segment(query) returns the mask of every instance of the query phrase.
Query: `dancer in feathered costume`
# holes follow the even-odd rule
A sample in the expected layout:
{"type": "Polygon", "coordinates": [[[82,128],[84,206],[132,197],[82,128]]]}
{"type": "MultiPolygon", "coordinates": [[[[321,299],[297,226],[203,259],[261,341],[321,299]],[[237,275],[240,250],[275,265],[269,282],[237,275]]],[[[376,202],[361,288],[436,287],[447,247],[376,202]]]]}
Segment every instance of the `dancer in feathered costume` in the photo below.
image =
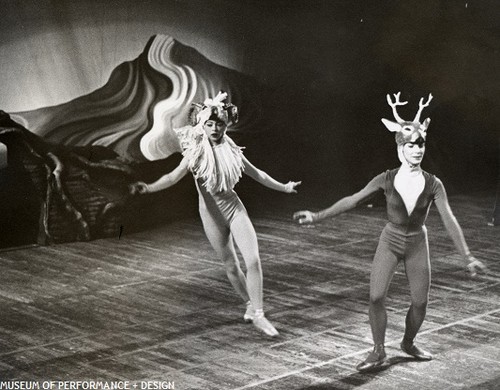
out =
{"type": "Polygon", "coordinates": [[[227,94],[221,91],[215,98],[206,100],[203,104],[194,104],[189,115],[190,125],[175,130],[179,138],[184,157],[178,167],[151,184],[140,182],[134,184],[131,189],[133,193],[137,192],[143,194],[165,189],[175,184],[189,171],[193,174],[199,196],[199,210],[206,235],[212,246],[224,262],[228,279],[247,305],[244,317],[245,322],[253,322],[255,327],[272,337],[277,336],[278,332],[264,315],[263,304],[263,277],[256,233],[245,208],[235,191],[234,187],[244,173],[263,185],[277,191],[288,193],[296,193],[296,187],[301,183],[291,181],[286,184],[282,184],[251,164],[237,145],[226,134],[227,126],[238,121],[238,107],[226,102],[227,94]],[[235,249],[234,242],[238,247],[246,265],[247,275],[242,272],[235,249]]]}
{"type": "Polygon", "coordinates": [[[386,198],[388,222],[382,232],[373,261],[370,282],[370,293],[369,316],[374,344],[374,348],[367,358],[356,367],[360,371],[367,371],[382,365],[387,358],[384,348],[387,319],[385,301],[389,285],[399,260],[403,259],[411,295],[411,304],[406,317],[406,327],[404,336],[400,346],[404,352],[420,360],[432,360],[432,355],[415,344],[414,340],[425,317],[430,287],[430,266],[427,230],[424,224],[431,204],[435,203],[447,230],[463,258],[467,268],[471,274],[475,275],[478,269],[485,271],[484,264],[472,256],[466,243],[461,229],[449,206],[445,189],[441,181],[436,177],[422,170],[420,166],[425,150],[426,133],[431,119],[427,118],[422,124],[419,120],[422,109],[430,103],[432,94],[424,105],[422,98],[414,121],[404,121],[397,113],[396,106],[408,103],[400,101],[397,93],[394,104],[388,94],[387,99],[397,122],[382,119],[385,126],[395,134],[398,155],[402,165],[398,168],[384,172],[374,178],[360,191],[338,201],[328,208],[319,212],[299,211],[294,214],[294,218],[301,224],[309,224],[348,211],[369,198],[378,191],[383,190],[386,198]]]}

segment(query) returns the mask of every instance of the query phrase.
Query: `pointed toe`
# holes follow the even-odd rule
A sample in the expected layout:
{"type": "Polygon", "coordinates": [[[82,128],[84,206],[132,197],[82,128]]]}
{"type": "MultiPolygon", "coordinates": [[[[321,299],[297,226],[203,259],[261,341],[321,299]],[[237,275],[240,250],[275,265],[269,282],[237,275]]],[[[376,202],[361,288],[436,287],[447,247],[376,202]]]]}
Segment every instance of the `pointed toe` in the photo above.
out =
{"type": "Polygon", "coordinates": [[[414,357],[418,360],[427,361],[429,361],[433,359],[433,357],[431,353],[426,351],[412,343],[411,345],[408,345],[403,342],[400,345],[402,351],[414,357]]]}

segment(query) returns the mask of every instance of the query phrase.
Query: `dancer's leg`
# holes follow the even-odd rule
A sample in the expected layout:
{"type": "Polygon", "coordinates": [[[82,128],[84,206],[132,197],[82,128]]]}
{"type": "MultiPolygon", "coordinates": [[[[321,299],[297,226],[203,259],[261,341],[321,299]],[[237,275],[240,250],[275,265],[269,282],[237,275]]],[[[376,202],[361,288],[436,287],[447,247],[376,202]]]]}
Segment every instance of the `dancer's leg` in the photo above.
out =
{"type": "Polygon", "coordinates": [[[411,250],[407,255],[405,259],[405,265],[406,275],[409,282],[411,297],[411,305],[406,318],[405,340],[409,341],[413,341],[425,318],[430,288],[431,275],[430,270],[429,250],[426,237],[420,240],[413,245],[411,250]]]}
{"type": "Polygon", "coordinates": [[[263,310],[263,278],[259,252],[257,236],[254,228],[246,212],[242,211],[234,218],[230,226],[232,235],[244,259],[247,270],[247,283],[248,293],[254,309],[259,310],[263,310]]]}
{"type": "Polygon", "coordinates": [[[375,345],[384,345],[387,322],[387,316],[385,302],[390,283],[398,263],[398,259],[395,253],[390,249],[390,244],[381,236],[373,261],[370,280],[370,293],[369,316],[373,339],[375,345]]]}
{"type": "Polygon", "coordinates": [[[236,291],[242,298],[244,302],[248,302],[250,298],[247,289],[247,284],[245,276],[240,267],[239,261],[236,253],[229,228],[225,226],[219,221],[212,217],[206,210],[200,209],[200,213],[202,220],[206,236],[217,254],[222,260],[224,262],[226,273],[230,282],[236,291]]]}
{"type": "Polygon", "coordinates": [[[412,244],[405,259],[405,268],[410,287],[411,299],[411,304],[406,317],[406,325],[404,337],[400,347],[407,353],[421,360],[432,360],[432,354],[418,347],[414,344],[414,340],[425,318],[430,288],[431,277],[428,242],[426,232],[424,231],[418,241],[412,244]]]}
{"type": "Polygon", "coordinates": [[[385,229],[381,235],[377,249],[373,261],[370,280],[370,292],[369,315],[370,323],[374,345],[374,349],[367,357],[364,361],[357,365],[356,369],[359,371],[368,371],[380,366],[386,360],[386,354],[384,348],[386,327],[387,325],[387,315],[385,305],[385,301],[388,289],[399,259],[391,248],[391,242],[385,229]]]}
{"type": "Polygon", "coordinates": [[[268,335],[272,337],[278,336],[279,334],[272,324],[265,318],[263,308],[263,278],[258,246],[257,236],[249,217],[245,211],[241,211],[236,215],[231,224],[231,231],[235,241],[242,255],[246,265],[247,271],[247,287],[251,302],[255,311],[253,322],[254,326],[268,335]]]}

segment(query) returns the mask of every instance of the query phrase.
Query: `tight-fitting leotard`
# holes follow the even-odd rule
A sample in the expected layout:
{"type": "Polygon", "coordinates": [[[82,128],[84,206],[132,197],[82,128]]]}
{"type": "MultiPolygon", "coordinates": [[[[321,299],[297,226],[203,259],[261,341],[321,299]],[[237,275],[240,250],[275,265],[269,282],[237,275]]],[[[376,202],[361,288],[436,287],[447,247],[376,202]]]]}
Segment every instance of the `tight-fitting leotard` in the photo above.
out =
{"type": "Polygon", "coordinates": [[[432,202],[434,201],[441,216],[446,229],[455,243],[462,255],[468,254],[469,250],[455,219],[449,207],[446,192],[442,183],[437,177],[426,172],[422,171],[425,181],[424,189],[418,198],[413,210],[409,215],[401,196],[394,187],[394,179],[400,168],[397,168],[380,174],[371,180],[363,190],[366,195],[364,199],[368,197],[379,190],[383,190],[385,194],[387,206],[387,214],[389,225],[407,235],[411,235],[422,231],[432,202]]]}
{"type": "Polygon", "coordinates": [[[207,224],[215,222],[229,228],[231,224],[238,214],[247,212],[243,204],[234,189],[229,189],[225,191],[221,191],[214,194],[209,193],[203,185],[199,178],[195,181],[199,196],[199,205],[200,215],[204,224],[207,224]]]}
{"type": "Polygon", "coordinates": [[[417,199],[413,210],[408,213],[405,203],[393,184],[399,168],[384,172],[373,178],[361,192],[362,199],[357,198],[360,203],[378,191],[383,190],[386,198],[388,222],[381,233],[373,262],[370,280],[370,320],[375,345],[384,344],[387,318],[384,301],[394,272],[399,261],[404,260],[406,274],[409,284],[412,304],[406,318],[406,325],[405,338],[412,341],[424,320],[430,287],[430,270],[429,247],[425,223],[431,204],[435,202],[444,224],[460,253],[465,256],[469,251],[461,230],[449,206],[446,193],[442,182],[432,174],[422,171],[425,182],[424,187],[417,199]]]}
{"type": "MultiPolygon", "coordinates": [[[[191,159],[195,162],[190,167],[194,177],[199,197],[199,210],[205,229],[209,229],[211,225],[216,224],[221,228],[229,228],[237,216],[241,214],[247,215],[246,209],[233,188],[239,180],[243,171],[243,154],[241,148],[235,145],[229,137],[225,136],[220,144],[212,146],[206,141],[201,155],[199,159],[191,159]],[[204,174],[200,174],[200,167],[206,161],[210,161],[204,174]]],[[[186,152],[196,151],[196,147],[186,152]]]]}
{"type": "Polygon", "coordinates": [[[244,206],[233,188],[240,178],[243,171],[243,156],[241,149],[232,144],[228,137],[221,144],[204,150],[203,158],[213,158],[210,169],[205,177],[201,176],[197,171],[192,169],[199,197],[199,212],[205,233],[211,245],[224,262],[226,266],[226,272],[231,283],[235,289],[246,302],[251,301],[252,307],[256,310],[262,310],[263,305],[262,292],[262,274],[258,246],[257,235],[244,206]],[[246,278],[241,269],[234,244],[237,245],[244,260],[247,270],[246,278]]]}
{"type": "MultiPolygon", "coordinates": [[[[229,281],[247,305],[247,310],[254,310],[257,319],[263,324],[263,304],[262,271],[259,253],[257,235],[246,210],[233,188],[244,172],[257,181],[271,188],[284,191],[289,187],[278,182],[265,173],[254,167],[243,155],[242,148],[238,146],[225,134],[215,146],[210,142],[203,126],[209,118],[207,117],[195,126],[186,126],[178,129],[174,129],[179,138],[179,142],[184,158],[174,172],[164,176],[147,187],[149,191],[160,190],[176,183],[188,170],[193,174],[199,198],[199,212],[207,238],[215,251],[224,263],[229,281]],[[242,272],[236,249],[237,245],[246,266],[246,275],[242,272]]],[[[269,323],[267,331],[272,333],[273,327],[269,323]]]]}

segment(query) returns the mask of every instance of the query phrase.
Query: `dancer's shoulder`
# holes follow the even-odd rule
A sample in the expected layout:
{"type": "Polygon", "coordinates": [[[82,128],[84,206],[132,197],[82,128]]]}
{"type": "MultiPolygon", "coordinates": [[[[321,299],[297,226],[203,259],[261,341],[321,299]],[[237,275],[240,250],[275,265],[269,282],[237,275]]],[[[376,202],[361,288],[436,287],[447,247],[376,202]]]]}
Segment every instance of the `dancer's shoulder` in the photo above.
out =
{"type": "Polygon", "coordinates": [[[203,135],[200,131],[192,126],[188,125],[180,128],[175,128],[174,131],[177,136],[179,140],[180,145],[183,151],[197,146],[200,142],[203,135]]]}

